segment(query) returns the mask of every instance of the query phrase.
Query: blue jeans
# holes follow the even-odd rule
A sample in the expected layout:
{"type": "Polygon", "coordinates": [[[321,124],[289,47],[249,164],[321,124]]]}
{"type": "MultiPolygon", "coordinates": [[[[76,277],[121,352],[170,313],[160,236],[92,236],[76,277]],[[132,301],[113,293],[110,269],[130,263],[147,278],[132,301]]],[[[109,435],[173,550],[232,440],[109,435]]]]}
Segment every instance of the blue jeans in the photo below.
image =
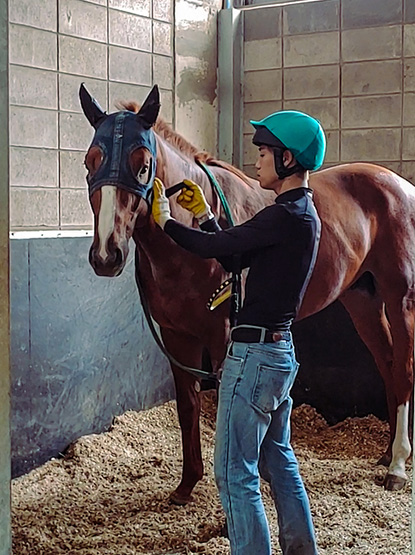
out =
{"type": "Polygon", "coordinates": [[[292,405],[290,393],[298,368],[290,333],[286,331],[285,338],[275,343],[231,343],[224,365],[219,393],[215,451],[215,477],[226,516],[232,555],[271,555],[270,535],[260,491],[260,474],[270,485],[278,516],[280,545],[284,555],[316,555],[317,551],[308,498],[298,468],[298,464],[290,443],[290,417],[292,405]]]}

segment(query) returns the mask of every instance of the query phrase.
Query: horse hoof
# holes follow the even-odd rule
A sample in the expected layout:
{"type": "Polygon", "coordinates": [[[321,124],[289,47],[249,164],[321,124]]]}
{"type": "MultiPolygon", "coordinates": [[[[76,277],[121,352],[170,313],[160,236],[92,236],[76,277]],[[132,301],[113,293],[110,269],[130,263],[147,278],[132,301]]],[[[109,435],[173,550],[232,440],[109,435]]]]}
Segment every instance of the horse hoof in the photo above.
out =
{"type": "Polygon", "coordinates": [[[173,492],[172,492],[169,498],[170,503],[181,506],[183,506],[187,504],[193,500],[192,496],[189,493],[188,495],[180,494],[177,490],[173,492]]]}
{"type": "Polygon", "coordinates": [[[377,461],[376,465],[381,466],[389,467],[392,459],[391,455],[390,455],[386,453],[377,461]]]}
{"type": "Polygon", "coordinates": [[[390,474],[387,474],[384,481],[383,485],[386,490],[391,491],[397,491],[402,489],[405,485],[407,481],[405,478],[390,474]]]}

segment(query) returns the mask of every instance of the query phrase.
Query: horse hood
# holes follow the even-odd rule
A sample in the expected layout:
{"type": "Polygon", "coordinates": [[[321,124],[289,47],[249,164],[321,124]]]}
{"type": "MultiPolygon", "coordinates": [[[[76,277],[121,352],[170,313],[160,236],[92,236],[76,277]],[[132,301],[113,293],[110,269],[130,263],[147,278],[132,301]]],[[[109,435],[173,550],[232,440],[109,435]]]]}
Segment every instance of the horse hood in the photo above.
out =
{"type": "Polygon", "coordinates": [[[97,130],[91,145],[99,147],[103,153],[103,161],[99,169],[94,175],[87,178],[90,196],[98,189],[104,185],[112,184],[147,199],[149,193],[152,188],[155,175],[157,150],[154,132],[150,129],[145,129],[135,113],[127,111],[122,111],[108,116],[102,123],[97,130]],[[129,160],[131,154],[136,148],[147,148],[151,154],[151,174],[147,183],[142,183],[132,171],[129,160]]]}
{"type": "Polygon", "coordinates": [[[151,127],[155,123],[160,107],[158,86],[154,86],[138,113],[127,111],[121,111],[107,115],[95,100],[90,95],[82,83],[80,90],[80,100],[85,115],[96,131],[90,148],[96,146],[102,151],[103,159],[98,171],[93,175],[87,177],[90,197],[98,189],[105,185],[114,185],[147,199],[152,188],[156,169],[157,147],[155,135],[151,127]],[[130,158],[132,152],[139,148],[145,148],[151,153],[151,170],[147,182],[141,181],[139,176],[135,175],[131,169],[130,158]]]}

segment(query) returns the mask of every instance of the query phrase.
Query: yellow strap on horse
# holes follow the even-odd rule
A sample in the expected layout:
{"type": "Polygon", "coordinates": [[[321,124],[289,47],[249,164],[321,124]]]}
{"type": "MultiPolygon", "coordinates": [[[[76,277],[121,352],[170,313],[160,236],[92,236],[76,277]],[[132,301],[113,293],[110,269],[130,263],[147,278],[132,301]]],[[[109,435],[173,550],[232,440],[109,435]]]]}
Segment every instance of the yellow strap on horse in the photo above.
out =
{"type": "Polygon", "coordinates": [[[217,288],[209,299],[207,306],[208,310],[212,311],[229,298],[231,297],[232,293],[231,286],[234,280],[230,279],[227,279],[217,288]]]}

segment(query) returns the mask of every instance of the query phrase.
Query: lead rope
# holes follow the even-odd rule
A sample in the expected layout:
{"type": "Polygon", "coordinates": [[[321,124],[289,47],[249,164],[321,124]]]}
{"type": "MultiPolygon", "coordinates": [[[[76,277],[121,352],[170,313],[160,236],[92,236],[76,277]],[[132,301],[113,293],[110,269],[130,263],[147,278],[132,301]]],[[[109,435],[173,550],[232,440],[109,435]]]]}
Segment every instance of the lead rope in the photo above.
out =
{"type": "Polygon", "coordinates": [[[195,161],[206,173],[213,188],[217,194],[219,198],[223,208],[226,218],[228,222],[231,227],[235,226],[235,224],[229,205],[221,187],[220,186],[215,177],[208,167],[208,166],[198,160],[195,161]]]}
{"type": "MultiPolygon", "coordinates": [[[[139,267],[139,253],[136,245],[135,252],[135,278],[143,311],[153,337],[160,349],[170,362],[179,368],[201,379],[217,381],[217,377],[214,373],[184,365],[177,361],[167,350],[156,329],[142,285],[140,278],[139,267]]],[[[234,257],[234,267],[232,271],[232,288],[230,318],[231,327],[235,327],[240,305],[240,267],[239,257],[234,257]]],[[[222,206],[228,223],[231,227],[235,225],[228,202],[219,184],[213,174],[206,165],[201,162],[196,161],[199,166],[205,171],[213,188],[219,197],[222,206]]]]}
{"type": "Polygon", "coordinates": [[[211,379],[215,380],[216,376],[212,373],[203,370],[197,369],[183,365],[179,362],[168,352],[161,339],[156,329],[149,307],[147,300],[144,293],[140,279],[139,270],[139,256],[138,249],[136,246],[135,253],[135,278],[141,302],[146,319],[154,339],[161,350],[169,360],[172,363],[181,369],[199,378],[206,379],[211,379]]]}

